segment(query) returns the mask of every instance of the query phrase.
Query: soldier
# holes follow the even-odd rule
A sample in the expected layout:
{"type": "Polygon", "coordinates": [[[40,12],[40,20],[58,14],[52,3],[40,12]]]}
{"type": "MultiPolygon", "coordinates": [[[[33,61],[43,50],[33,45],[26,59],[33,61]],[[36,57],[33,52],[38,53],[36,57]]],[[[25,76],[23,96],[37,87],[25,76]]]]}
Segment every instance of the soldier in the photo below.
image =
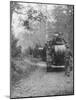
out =
{"type": "Polygon", "coordinates": [[[57,33],[56,32],[53,36],[52,45],[55,45],[58,37],[60,35],[57,33]]]}
{"type": "Polygon", "coordinates": [[[46,57],[47,67],[47,71],[51,71],[52,59],[52,44],[51,46],[52,41],[48,39],[46,46],[46,57]]]}
{"type": "Polygon", "coordinates": [[[66,74],[69,78],[70,74],[70,69],[72,66],[71,58],[72,54],[68,45],[67,44],[67,48],[65,54],[65,76],[66,74]]]}
{"type": "Polygon", "coordinates": [[[59,32],[57,37],[56,40],[58,42],[62,44],[66,44],[67,43],[64,38],[64,36],[62,32],[59,32]]]}

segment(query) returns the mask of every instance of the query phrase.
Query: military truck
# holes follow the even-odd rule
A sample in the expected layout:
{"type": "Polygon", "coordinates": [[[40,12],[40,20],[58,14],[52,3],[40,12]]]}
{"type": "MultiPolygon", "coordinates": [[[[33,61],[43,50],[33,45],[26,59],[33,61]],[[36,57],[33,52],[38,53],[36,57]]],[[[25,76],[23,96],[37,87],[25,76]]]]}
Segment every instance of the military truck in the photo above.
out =
{"type": "Polygon", "coordinates": [[[54,34],[53,38],[51,40],[47,40],[46,47],[46,56],[47,70],[48,71],[53,68],[63,68],[68,72],[69,72],[72,66],[73,61],[72,60],[72,54],[70,50],[68,42],[66,42],[64,38],[62,33],[58,33],[54,34]]]}

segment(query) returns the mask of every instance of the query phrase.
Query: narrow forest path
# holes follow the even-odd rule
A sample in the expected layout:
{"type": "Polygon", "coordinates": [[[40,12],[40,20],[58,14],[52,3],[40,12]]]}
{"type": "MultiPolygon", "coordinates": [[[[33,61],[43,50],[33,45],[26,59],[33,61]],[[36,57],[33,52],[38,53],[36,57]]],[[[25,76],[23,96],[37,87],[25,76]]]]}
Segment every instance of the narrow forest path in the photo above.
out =
{"type": "Polygon", "coordinates": [[[45,96],[60,95],[69,94],[73,94],[73,72],[70,73],[70,77],[65,76],[64,71],[56,72],[52,71],[54,72],[51,72],[47,73],[46,70],[44,70],[46,66],[46,63],[42,62],[38,63],[31,62],[30,60],[26,59],[24,59],[25,64],[24,67],[26,66],[26,62],[30,65],[36,65],[37,69],[30,74],[29,77],[25,78],[27,77],[25,76],[18,81],[13,88],[11,92],[12,95],[11,96],[12,98],[21,97],[41,96],[45,96]],[[39,65],[40,63],[40,67],[39,65]],[[41,66],[42,64],[42,68],[41,66]],[[43,66],[44,64],[44,68],[43,66]]]}

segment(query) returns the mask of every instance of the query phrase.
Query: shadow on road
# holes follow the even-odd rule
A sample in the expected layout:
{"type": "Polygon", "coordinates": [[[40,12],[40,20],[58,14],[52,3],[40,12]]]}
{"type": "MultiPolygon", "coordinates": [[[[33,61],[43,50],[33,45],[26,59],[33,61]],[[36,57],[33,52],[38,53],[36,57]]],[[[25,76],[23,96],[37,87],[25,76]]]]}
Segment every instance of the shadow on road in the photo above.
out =
{"type": "Polygon", "coordinates": [[[62,72],[66,70],[63,68],[47,68],[47,72],[62,72]]]}

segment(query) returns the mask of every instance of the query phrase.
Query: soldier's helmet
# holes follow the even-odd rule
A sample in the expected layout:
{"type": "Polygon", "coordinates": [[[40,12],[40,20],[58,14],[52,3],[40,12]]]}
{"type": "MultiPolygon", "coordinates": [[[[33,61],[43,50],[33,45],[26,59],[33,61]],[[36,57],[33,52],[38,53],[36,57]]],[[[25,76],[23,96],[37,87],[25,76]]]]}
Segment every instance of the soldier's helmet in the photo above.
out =
{"type": "Polygon", "coordinates": [[[63,32],[59,32],[59,36],[62,37],[64,37],[64,33],[63,32]]]}

